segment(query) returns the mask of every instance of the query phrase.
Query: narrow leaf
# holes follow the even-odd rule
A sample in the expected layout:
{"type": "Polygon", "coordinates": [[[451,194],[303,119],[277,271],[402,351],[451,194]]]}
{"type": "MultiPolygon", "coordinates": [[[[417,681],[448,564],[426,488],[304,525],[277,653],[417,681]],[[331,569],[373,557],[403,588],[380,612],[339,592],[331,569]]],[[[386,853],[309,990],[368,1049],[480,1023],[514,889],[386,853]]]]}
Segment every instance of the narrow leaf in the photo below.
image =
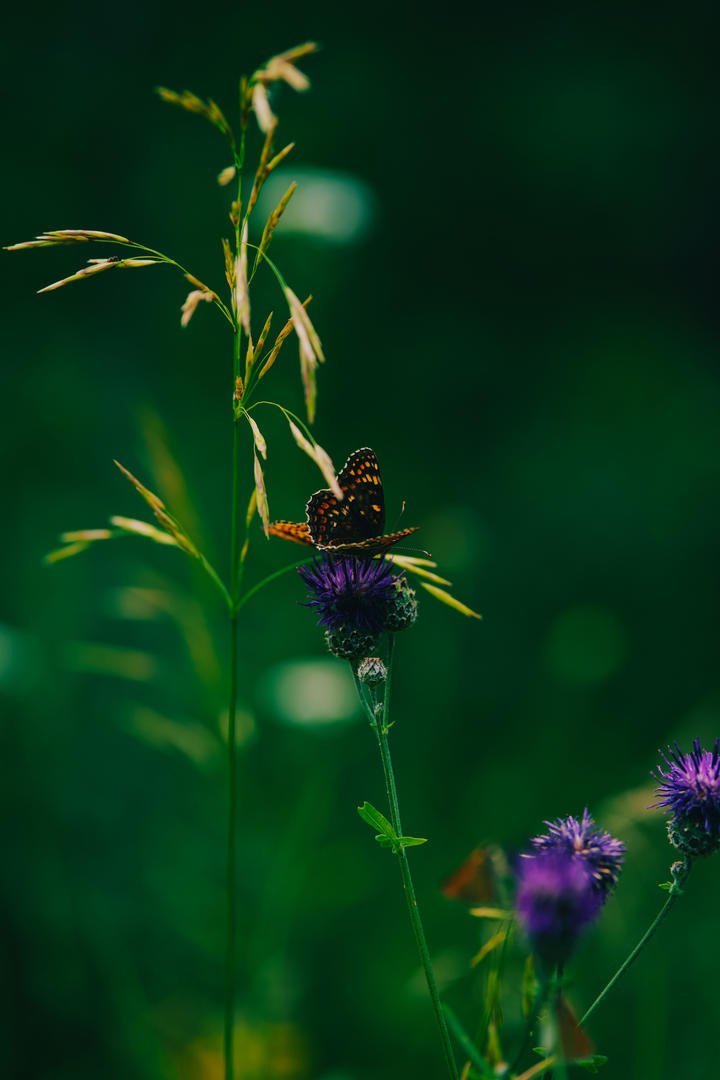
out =
{"type": "Polygon", "coordinates": [[[481,620],[482,616],[460,602],[445,591],[421,580],[420,585],[442,602],[463,614],[481,620]]]}
{"type": "Polygon", "coordinates": [[[470,960],[470,966],[474,967],[480,964],[484,958],[501,945],[505,941],[507,934],[507,929],[504,927],[499,930],[486,942],[475,956],[470,960]]]}
{"type": "Polygon", "coordinates": [[[496,920],[508,920],[512,917],[512,913],[506,910],[490,907],[476,907],[469,909],[468,913],[472,916],[482,918],[496,920]]]}
{"type": "Polygon", "coordinates": [[[389,838],[395,839],[396,835],[390,822],[371,804],[365,801],[362,806],[358,807],[357,811],[360,817],[369,825],[380,833],[389,838]]]}
{"type": "Polygon", "coordinates": [[[535,975],[533,954],[529,953],[524,966],[521,987],[521,1005],[523,1017],[526,1019],[529,1017],[535,1002],[537,991],[537,981],[535,975]]]}

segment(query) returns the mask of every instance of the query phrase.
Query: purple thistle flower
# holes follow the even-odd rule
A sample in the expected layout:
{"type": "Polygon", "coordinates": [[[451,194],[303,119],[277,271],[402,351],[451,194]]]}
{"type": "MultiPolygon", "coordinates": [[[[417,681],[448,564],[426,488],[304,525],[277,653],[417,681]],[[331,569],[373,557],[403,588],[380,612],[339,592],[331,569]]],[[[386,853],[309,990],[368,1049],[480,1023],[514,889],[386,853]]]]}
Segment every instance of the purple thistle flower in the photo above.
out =
{"type": "Polygon", "coordinates": [[[625,844],[607,832],[598,828],[586,806],[581,819],[570,816],[545,823],[548,827],[548,834],[535,837],[531,842],[536,851],[554,851],[563,852],[581,862],[590,871],[593,886],[604,902],[617,883],[624,859],[625,844]]]}
{"type": "Polygon", "coordinates": [[[384,559],[359,559],[352,557],[335,557],[323,555],[320,559],[309,565],[298,567],[298,572],[309,590],[309,598],[305,605],[315,610],[319,617],[318,624],[328,630],[353,629],[378,633],[384,628],[389,603],[395,594],[397,578],[392,574],[392,564],[384,559]]]}
{"type": "Polygon", "coordinates": [[[674,751],[670,746],[666,753],[659,751],[667,769],[660,767],[652,774],[658,782],[657,794],[662,797],[653,806],[665,807],[673,815],[668,827],[671,842],[689,854],[706,855],[720,847],[720,739],[716,739],[712,750],[702,750],[699,738],[695,738],[691,752],[683,754],[676,742],[674,751]]]}
{"type": "Polygon", "coordinates": [[[528,936],[539,959],[549,967],[563,963],[571,953],[581,932],[596,918],[602,905],[602,899],[594,884],[592,871],[585,863],[564,851],[550,850],[525,857],[520,863],[518,871],[518,887],[515,904],[517,915],[528,936]]]}

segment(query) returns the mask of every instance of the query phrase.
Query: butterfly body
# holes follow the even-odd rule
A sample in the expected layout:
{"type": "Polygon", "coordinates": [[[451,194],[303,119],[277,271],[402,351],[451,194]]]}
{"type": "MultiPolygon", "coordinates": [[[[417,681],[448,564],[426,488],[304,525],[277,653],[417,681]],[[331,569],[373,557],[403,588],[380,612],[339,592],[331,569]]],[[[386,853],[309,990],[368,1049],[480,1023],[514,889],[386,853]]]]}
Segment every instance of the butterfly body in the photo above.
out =
{"type": "Polygon", "coordinates": [[[368,557],[384,552],[402,539],[416,531],[417,526],[384,535],[385,513],[383,488],[376,456],[370,448],[362,448],[353,452],[338,475],[338,481],[344,497],[340,501],[330,490],[323,489],[313,494],[306,506],[307,523],[280,521],[270,524],[270,534],[311,546],[320,551],[362,557],[368,557]]]}

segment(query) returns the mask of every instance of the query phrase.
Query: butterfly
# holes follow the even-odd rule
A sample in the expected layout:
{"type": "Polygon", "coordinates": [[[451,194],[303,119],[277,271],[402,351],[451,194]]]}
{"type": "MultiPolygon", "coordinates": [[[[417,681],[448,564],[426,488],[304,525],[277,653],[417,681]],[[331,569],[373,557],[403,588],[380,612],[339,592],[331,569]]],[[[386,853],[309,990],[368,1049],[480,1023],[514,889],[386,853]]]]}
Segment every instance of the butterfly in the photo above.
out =
{"type": "Polygon", "coordinates": [[[328,489],[319,490],[311,496],[306,507],[307,523],[280,521],[269,524],[270,534],[311,546],[319,550],[345,555],[367,557],[384,552],[402,539],[418,530],[416,526],[383,536],[385,521],[384,493],[378,464],[374,451],[366,447],[353,452],[338,475],[338,482],[345,496],[341,501],[328,489]]]}

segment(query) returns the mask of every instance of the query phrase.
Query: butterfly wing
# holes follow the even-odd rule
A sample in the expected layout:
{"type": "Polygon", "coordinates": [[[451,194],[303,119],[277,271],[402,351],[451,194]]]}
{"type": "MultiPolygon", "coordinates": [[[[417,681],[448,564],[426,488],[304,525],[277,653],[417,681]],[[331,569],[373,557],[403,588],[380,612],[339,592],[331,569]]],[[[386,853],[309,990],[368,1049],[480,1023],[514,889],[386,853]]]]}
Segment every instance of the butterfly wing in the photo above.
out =
{"type": "Polygon", "coordinates": [[[272,535],[291,540],[298,543],[312,546],[313,542],[309,534],[309,529],[307,523],[295,523],[283,520],[270,523],[268,531],[272,535]]]}
{"type": "Polygon", "coordinates": [[[382,553],[416,531],[417,527],[408,528],[388,535],[383,535],[385,520],[384,494],[378,463],[373,450],[366,447],[353,452],[338,475],[338,481],[345,497],[339,501],[330,489],[323,489],[313,494],[306,505],[307,523],[275,522],[269,525],[269,534],[338,554],[368,557],[382,553]]]}
{"type": "Polygon", "coordinates": [[[345,497],[341,501],[329,490],[323,489],[312,495],[306,507],[307,519],[311,537],[318,547],[336,547],[344,543],[359,543],[382,535],[385,521],[384,496],[379,468],[375,454],[370,448],[362,448],[352,453],[338,475],[338,481],[345,497]]]}
{"type": "Polygon", "coordinates": [[[369,557],[374,555],[383,553],[401,540],[417,531],[419,527],[410,527],[395,533],[366,538],[362,540],[346,542],[340,541],[317,546],[322,550],[326,550],[341,554],[363,556],[369,557]]]}

